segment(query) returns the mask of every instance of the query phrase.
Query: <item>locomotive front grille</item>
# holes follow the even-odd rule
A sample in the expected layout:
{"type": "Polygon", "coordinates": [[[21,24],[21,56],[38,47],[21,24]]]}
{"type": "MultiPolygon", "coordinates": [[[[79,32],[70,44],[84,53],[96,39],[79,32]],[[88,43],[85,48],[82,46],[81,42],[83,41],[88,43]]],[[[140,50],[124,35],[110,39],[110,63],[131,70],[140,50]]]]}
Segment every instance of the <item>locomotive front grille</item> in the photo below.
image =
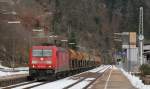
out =
{"type": "Polygon", "coordinates": [[[49,75],[54,74],[54,70],[50,69],[30,69],[29,74],[32,76],[45,76],[49,75]]]}

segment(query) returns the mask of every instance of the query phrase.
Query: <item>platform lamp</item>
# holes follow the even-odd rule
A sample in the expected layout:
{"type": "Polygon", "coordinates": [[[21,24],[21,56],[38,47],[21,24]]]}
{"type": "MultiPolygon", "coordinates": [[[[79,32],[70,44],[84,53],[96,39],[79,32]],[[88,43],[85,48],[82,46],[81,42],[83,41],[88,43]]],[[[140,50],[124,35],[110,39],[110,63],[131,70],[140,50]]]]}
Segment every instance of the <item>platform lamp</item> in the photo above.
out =
{"type": "Polygon", "coordinates": [[[139,15],[140,13],[139,18],[139,37],[138,35],[139,43],[139,53],[140,65],[144,64],[143,63],[143,42],[144,38],[143,29],[143,7],[140,7],[140,11],[139,15]]]}
{"type": "MultiPolygon", "coordinates": [[[[15,62],[15,58],[14,60],[15,54],[15,39],[14,37],[12,44],[13,53],[12,56],[12,64],[13,70],[14,72],[15,62]]],[[[18,21],[9,21],[6,23],[11,24],[20,24],[22,22],[18,21]]]]}

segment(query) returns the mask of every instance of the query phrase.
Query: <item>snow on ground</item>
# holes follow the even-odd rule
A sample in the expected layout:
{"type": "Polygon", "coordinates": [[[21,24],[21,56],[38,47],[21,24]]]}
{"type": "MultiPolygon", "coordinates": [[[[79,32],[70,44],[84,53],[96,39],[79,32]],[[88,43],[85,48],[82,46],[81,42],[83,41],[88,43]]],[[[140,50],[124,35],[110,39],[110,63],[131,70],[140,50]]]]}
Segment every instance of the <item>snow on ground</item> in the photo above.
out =
{"type": "Polygon", "coordinates": [[[0,65],[0,69],[9,69],[9,67],[7,67],[0,65]]]}
{"type": "Polygon", "coordinates": [[[59,80],[52,82],[39,86],[35,88],[31,88],[34,89],[62,89],[67,86],[78,81],[80,79],[75,80],[71,79],[68,77],[67,78],[59,80]]]}
{"type": "Polygon", "coordinates": [[[3,69],[7,69],[9,68],[1,65],[0,64],[0,68],[3,69]]]}
{"type": "Polygon", "coordinates": [[[101,72],[99,73],[104,72],[104,70],[105,70],[109,67],[111,66],[109,65],[102,65],[94,69],[88,71],[88,72],[92,72],[95,73],[99,71],[99,72],[101,72]],[[100,71],[98,70],[102,70],[100,71]]]}
{"type": "Polygon", "coordinates": [[[104,68],[106,66],[102,65],[98,67],[88,71],[89,72],[93,72],[93,73],[98,71],[104,68]]]}
{"type": "Polygon", "coordinates": [[[84,73],[89,72],[96,73],[96,72],[100,73],[106,69],[108,69],[106,68],[111,66],[109,65],[102,65],[98,67],[84,72],[82,72],[78,74],[76,74],[76,76],[81,74],[84,73]],[[99,71],[100,70],[102,71],[99,71]]]}
{"type": "Polygon", "coordinates": [[[143,81],[139,79],[139,77],[132,75],[125,71],[121,68],[121,70],[123,73],[129,80],[133,86],[139,89],[150,89],[150,85],[145,85],[141,82],[143,81]]]}
{"type": "MultiPolygon", "coordinates": [[[[55,81],[48,83],[47,83],[43,85],[37,86],[39,87],[31,88],[34,89],[62,89],[67,86],[76,82],[83,78],[84,77],[77,78],[77,79],[75,78],[74,80],[73,76],[71,76],[69,77],[55,81]]],[[[69,89],[81,89],[91,82],[91,81],[95,79],[96,78],[88,78],[83,81],[79,83],[71,88],[69,89]]],[[[104,65],[100,66],[94,69],[87,71],[86,72],[92,72],[94,73],[99,72],[99,73],[104,71],[105,70],[109,67],[111,66],[109,65],[104,65]]],[[[4,72],[0,71],[0,76],[4,76],[16,74],[24,74],[29,72],[27,71],[12,72],[4,72]]],[[[37,83],[33,83],[26,85],[15,88],[12,89],[21,89],[26,87],[30,87],[31,86],[40,84],[42,82],[35,82],[37,83]]],[[[28,70],[28,68],[23,68],[19,67],[21,68],[14,68],[17,70],[28,70]]],[[[76,76],[79,75],[79,74],[74,75],[76,76]]],[[[85,73],[84,71],[83,74],[84,73],[85,73]]],[[[82,74],[81,72],[80,75],[81,74],[82,74]]]]}
{"type": "Polygon", "coordinates": [[[29,67],[17,67],[19,68],[15,68],[15,70],[24,71],[28,71],[29,69],[29,67]]]}
{"type": "Polygon", "coordinates": [[[30,70],[26,67],[22,67],[14,68],[15,71],[12,70],[14,69],[0,65],[0,77],[5,76],[11,75],[22,74],[28,74],[28,70],[30,70]]]}
{"type": "Polygon", "coordinates": [[[101,70],[97,72],[99,73],[101,73],[105,72],[106,69],[111,68],[113,67],[110,65],[106,65],[108,66],[104,66],[106,67],[101,70]]]}
{"type": "MultiPolygon", "coordinates": [[[[26,85],[15,88],[11,88],[14,89],[24,89],[24,88],[36,85],[43,83],[41,82],[35,82],[37,83],[33,83],[26,85]]],[[[40,88],[43,89],[45,88],[40,88]]]]}
{"type": "Polygon", "coordinates": [[[14,72],[4,72],[0,71],[0,77],[5,76],[13,75],[20,74],[28,74],[28,71],[24,71],[14,72]]]}
{"type": "MultiPolygon", "coordinates": [[[[16,67],[18,68],[14,68],[14,70],[19,70],[24,71],[28,71],[30,69],[27,67],[16,67]]],[[[1,65],[0,64],[0,69],[11,70],[12,68],[1,65]]]]}

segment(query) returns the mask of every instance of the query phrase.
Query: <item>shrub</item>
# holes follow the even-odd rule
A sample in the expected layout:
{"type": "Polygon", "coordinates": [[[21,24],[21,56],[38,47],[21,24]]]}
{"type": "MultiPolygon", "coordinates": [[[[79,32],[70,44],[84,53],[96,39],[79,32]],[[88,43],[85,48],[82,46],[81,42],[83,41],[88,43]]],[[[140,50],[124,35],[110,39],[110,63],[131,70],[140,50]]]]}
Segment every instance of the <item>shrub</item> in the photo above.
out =
{"type": "Polygon", "coordinates": [[[144,64],[140,66],[140,70],[142,75],[150,75],[150,64],[144,64]]]}

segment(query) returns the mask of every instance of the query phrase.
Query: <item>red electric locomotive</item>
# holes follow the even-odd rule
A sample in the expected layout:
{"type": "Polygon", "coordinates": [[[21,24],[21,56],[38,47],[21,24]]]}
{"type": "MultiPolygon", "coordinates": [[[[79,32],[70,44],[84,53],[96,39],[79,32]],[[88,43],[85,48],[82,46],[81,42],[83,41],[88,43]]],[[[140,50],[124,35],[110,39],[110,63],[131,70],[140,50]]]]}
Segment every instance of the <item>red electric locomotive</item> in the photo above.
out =
{"type": "Polygon", "coordinates": [[[33,46],[30,50],[29,65],[29,73],[30,77],[38,79],[42,79],[47,78],[47,76],[53,75],[60,72],[67,71],[69,70],[69,61],[68,54],[67,50],[66,50],[63,48],[58,47],[54,46],[33,46]]]}

